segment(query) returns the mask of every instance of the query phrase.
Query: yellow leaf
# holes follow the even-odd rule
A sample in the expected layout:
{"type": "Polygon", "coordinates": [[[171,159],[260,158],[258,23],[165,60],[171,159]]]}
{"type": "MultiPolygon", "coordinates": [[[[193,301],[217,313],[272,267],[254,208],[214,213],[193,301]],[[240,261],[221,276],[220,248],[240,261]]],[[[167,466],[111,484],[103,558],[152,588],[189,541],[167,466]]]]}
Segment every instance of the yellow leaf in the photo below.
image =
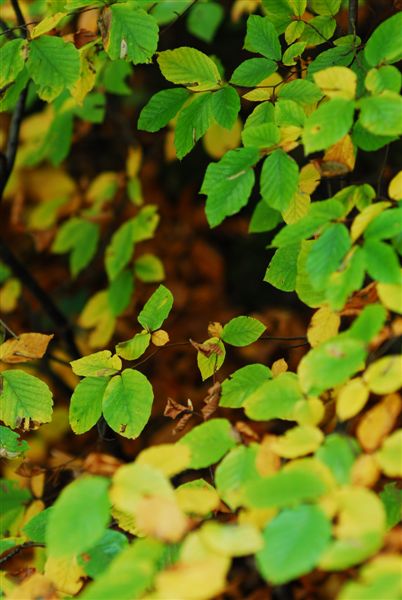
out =
{"type": "Polygon", "coordinates": [[[383,202],[378,202],[364,208],[361,213],[356,216],[351,226],[351,237],[352,241],[356,241],[361,235],[365,230],[373,219],[387,208],[391,204],[385,201],[383,202]]]}
{"type": "Polygon", "coordinates": [[[207,600],[214,597],[224,591],[226,584],[226,575],[229,569],[231,561],[230,558],[214,554],[208,558],[192,563],[186,563],[178,562],[170,569],[160,572],[156,577],[155,584],[158,597],[173,600],[173,599],[190,600],[207,600]]]}
{"type": "Polygon", "coordinates": [[[142,150],[140,146],[134,147],[136,148],[130,147],[128,151],[128,155],[126,163],[126,170],[127,174],[130,178],[134,178],[138,175],[142,160],[142,150]]]}
{"type": "Polygon", "coordinates": [[[113,198],[119,185],[119,176],[117,172],[107,171],[106,172],[100,173],[91,183],[86,193],[87,200],[91,203],[105,202],[113,198]]]}
{"type": "Polygon", "coordinates": [[[186,484],[176,489],[175,492],[176,499],[181,510],[188,514],[192,514],[204,516],[208,514],[219,506],[220,500],[218,495],[215,489],[205,484],[205,487],[197,486],[191,486],[186,484]]]}
{"type": "Polygon", "coordinates": [[[14,588],[13,592],[6,597],[10,600],[56,600],[61,597],[56,593],[56,587],[51,579],[39,573],[35,573],[22,581],[22,584],[14,588]]]}
{"type": "Polygon", "coordinates": [[[115,326],[116,320],[111,311],[108,300],[108,290],[102,290],[91,297],[85,306],[79,318],[79,324],[85,328],[95,327],[89,337],[88,342],[91,348],[97,348],[106,346],[113,334],[115,326]]]}
{"type": "Polygon", "coordinates": [[[143,537],[143,533],[139,529],[137,526],[135,517],[132,513],[128,513],[123,511],[121,511],[114,507],[113,506],[111,512],[113,517],[116,521],[119,527],[124,530],[138,537],[143,537]]]}
{"type": "Polygon", "coordinates": [[[277,360],[272,364],[271,369],[272,374],[273,378],[274,378],[288,370],[288,365],[286,361],[282,358],[277,360]]]}
{"type": "Polygon", "coordinates": [[[49,557],[46,562],[44,571],[44,575],[53,582],[57,589],[57,591],[64,595],[75,595],[79,592],[83,585],[82,577],[85,577],[85,573],[82,568],[78,565],[76,557],[61,558],[49,557]]]}
{"type": "Polygon", "coordinates": [[[36,359],[42,358],[46,351],[48,344],[54,336],[37,333],[24,333],[19,336],[8,340],[0,345],[0,360],[8,364],[17,363],[21,363],[36,359]]]}
{"type": "Polygon", "coordinates": [[[337,97],[349,99],[354,99],[356,91],[357,77],[355,73],[349,68],[341,66],[333,66],[313,74],[315,82],[328,97],[332,98],[337,97]]]}
{"type": "Polygon", "coordinates": [[[184,535],[189,527],[190,521],[184,514],[179,507],[174,497],[170,498],[155,496],[141,498],[138,502],[135,511],[135,519],[138,529],[145,535],[164,541],[174,543],[179,541],[184,535]]]}
{"type": "Polygon", "coordinates": [[[285,223],[289,225],[295,223],[305,216],[307,215],[311,201],[311,199],[309,195],[303,192],[296,192],[287,208],[283,211],[282,215],[285,223]]]}
{"type": "Polygon", "coordinates": [[[18,300],[21,293],[21,284],[19,280],[15,278],[9,278],[0,289],[1,305],[1,309],[3,313],[9,313],[15,310],[17,306],[18,300]]]}
{"type": "Polygon", "coordinates": [[[334,534],[338,539],[358,538],[367,533],[375,532],[384,533],[386,523],[384,506],[376,494],[371,491],[364,488],[360,488],[345,486],[336,493],[339,509],[339,513],[337,521],[334,527],[334,534]]]}
{"type": "Polygon", "coordinates": [[[309,342],[312,347],[315,347],[337,335],[341,319],[339,315],[332,311],[328,305],[324,305],[314,313],[307,331],[307,337],[309,342]]]}
{"type": "Polygon", "coordinates": [[[273,474],[279,470],[281,462],[277,454],[273,451],[272,446],[272,442],[276,440],[276,436],[272,436],[266,435],[263,439],[260,445],[258,446],[258,450],[256,456],[255,465],[257,470],[261,476],[265,477],[273,474]]]}
{"type": "Polygon", "coordinates": [[[356,378],[347,382],[340,390],[336,400],[336,411],[338,418],[342,421],[349,419],[353,417],[360,412],[365,405],[369,397],[369,390],[361,378],[356,378]]]}
{"type": "Polygon", "coordinates": [[[397,201],[402,199],[402,170],[397,173],[397,174],[391,181],[388,188],[388,194],[390,198],[397,201]]]}
{"type": "Polygon", "coordinates": [[[223,524],[210,521],[203,524],[200,530],[201,541],[213,552],[229,557],[236,556],[241,556],[254,554],[263,547],[263,539],[258,528],[251,524],[223,524]]]}
{"type": "Polygon", "coordinates": [[[210,158],[219,159],[229,150],[237,148],[239,145],[241,137],[242,125],[240,119],[237,119],[230,130],[222,127],[218,123],[213,123],[209,128],[203,138],[203,145],[210,158]]]}
{"type": "Polygon", "coordinates": [[[299,190],[304,193],[310,195],[313,193],[320,183],[321,176],[319,171],[313,163],[309,163],[303,167],[300,171],[299,178],[299,190]]]}
{"type": "Polygon", "coordinates": [[[329,177],[343,175],[353,170],[355,165],[356,155],[355,147],[350,136],[346,135],[334,145],[327,149],[322,160],[319,164],[322,176],[329,177]]]}
{"type": "Polygon", "coordinates": [[[265,508],[261,509],[254,508],[250,509],[241,509],[238,515],[238,524],[251,524],[260,529],[264,529],[267,524],[277,515],[279,509],[273,508],[265,508]]]}
{"type": "Polygon", "coordinates": [[[325,410],[324,403],[318,398],[312,397],[305,400],[300,400],[295,404],[292,418],[300,425],[311,425],[316,426],[321,422],[324,416],[325,410]]]}
{"type": "Polygon", "coordinates": [[[169,337],[168,333],[164,330],[160,329],[152,333],[151,338],[151,342],[156,346],[160,347],[166,345],[169,341],[169,337]]]}
{"type": "Polygon", "coordinates": [[[278,93],[282,83],[283,79],[278,73],[274,73],[261,81],[254,89],[247,93],[242,96],[246,100],[258,102],[269,100],[274,92],[278,93]]]}
{"type": "Polygon", "coordinates": [[[68,13],[62,12],[58,12],[45,18],[39,23],[32,28],[30,32],[30,38],[33,39],[38,37],[50,31],[57,26],[60,22],[68,13]]]}
{"type": "Polygon", "coordinates": [[[402,314],[402,284],[393,284],[377,283],[377,289],[378,295],[381,301],[386,308],[390,310],[399,314],[402,314]]]}
{"type": "Polygon", "coordinates": [[[381,445],[382,441],[392,429],[401,411],[402,403],[401,398],[395,393],[385,397],[382,401],[366,412],[358,425],[356,433],[357,438],[364,449],[368,451],[372,451],[376,449],[381,445]]]}
{"type": "Polygon", "coordinates": [[[321,430],[313,426],[296,426],[289,430],[283,435],[278,437],[273,441],[271,446],[275,453],[284,458],[294,458],[312,453],[320,446],[324,438],[324,436],[321,430]]]}
{"type": "Polygon", "coordinates": [[[191,459],[191,452],[189,447],[185,445],[167,444],[160,444],[145,449],[138,455],[135,462],[138,464],[146,464],[156,468],[168,477],[175,475],[186,469],[190,463],[191,459]]]}
{"type": "Polygon", "coordinates": [[[371,364],[364,373],[363,378],[370,390],[376,394],[385,394],[397,391],[402,385],[402,355],[391,355],[382,358],[371,364]]]}
{"type": "MultiPolygon", "coordinates": [[[[35,516],[44,510],[45,506],[42,500],[34,500],[28,507],[24,515],[23,521],[22,521],[20,526],[20,530],[22,530],[25,525],[35,516]]],[[[32,483],[31,486],[32,488],[32,483]]]]}
{"type": "Polygon", "coordinates": [[[285,152],[289,152],[298,146],[300,142],[300,138],[303,130],[302,128],[295,126],[289,125],[287,126],[280,127],[280,138],[279,147],[283,148],[285,152]]]}
{"type": "Polygon", "coordinates": [[[376,458],[383,472],[389,477],[402,477],[402,428],[396,431],[385,440],[380,450],[375,455],[376,458]]]}
{"type": "Polygon", "coordinates": [[[351,474],[351,482],[353,485],[372,488],[375,485],[380,475],[380,471],[375,457],[371,454],[360,454],[357,458],[352,467],[351,474]]]}
{"type": "Polygon", "coordinates": [[[221,323],[217,322],[210,322],[208,326],[208,333],[210,337],[216,337],[221,338],[223,327],[221,323]]]}

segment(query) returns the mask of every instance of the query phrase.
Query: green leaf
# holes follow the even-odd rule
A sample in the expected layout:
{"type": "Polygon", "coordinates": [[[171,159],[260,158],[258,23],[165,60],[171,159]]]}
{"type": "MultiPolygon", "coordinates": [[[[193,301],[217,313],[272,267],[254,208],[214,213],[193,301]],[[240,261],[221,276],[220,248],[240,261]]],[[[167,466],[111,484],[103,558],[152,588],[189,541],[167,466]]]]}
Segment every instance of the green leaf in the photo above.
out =
{"type": "Polygon", "coordinates": [[[197,351],[197,364],[201,374],[203,381],[211,376],[213,376],[215,372],[219,370],[224,361],[226,353],[225,347],[221,340],[215,336],[203,342],[202,346],[209,350],[197,351]]]}
{"type": "Polygon", "coordinates": [[[188,30],[191,34],[208,43],[212,41],[221,22],[224,16],[224,10],[222,6],[215,2],[210,2],[206,3],[197,3],[192,6],[187,21],[187,26],[188,30]]]}
{"type": "Polygon", "coordinates": [[[280,213],[268,206],[264,200],[261,200],[256,206],[253,213],[249,226],[249,233],[258,233],[263,232],[270,231],[276,227],[280,223],[282,219],[280,213]]]}
{"type": "Polygon", "coordinates": [[[241,105],[239,96],[236,90],[230,86],[226,86],[218,91],[213,93],[212,102],[212,110],[214,118],[219,125],[227,129],[231,129],[235,122],[241,105]]]}
{"type": "Polygon", "coordinates": [[[104,393],[108,383],[108,378],[104,377],[88,377],[80,381],[75,388],[71,398],[69,412],[69,420],[72,430],[77,434],[81,434],[86,432],[96,425],[102,414],[102,402],[104,393]]]}
{"type": "Polygon", "coordinates": [[[313,45],[316,46],[326,42],[331,39],[336,28],[336,20],[329,16],[320,16],[315,17],[309,21],[306,21],[306,25],[302,34],[300,37],[300,41],[306,42],[309,46],[313,45]]]}
{"type": "Polygon", "coordinates": [[[308,105],[316,102],[322,98],[323,94],[319,87],[313,82],[303,79],[297,79],[287,83],[286,83],[279,88],[278,97],[282,99],[292,100],[302,105],[308,105]]]}
{"type": "Polygon", "coordinates": [[[266,149],[276,145],[280,140],[280,129],[273,123],[265,123],[254,126],[249,126],[244,129],[241,135],[242,141],[245,147],[263,148],[266,149]]]}
{"type": "Polygon", "coordinates": [[[260,364],[251,364],[237,370],[227,379],[222,383],[221,394],[219,405],[223,407],[236,408],[240,408],[251,394],[272,377],[270,369],[264,365],[260,364]]]}
{"type": "Polygon", "coordinates": [[[369,239],[380,240],[395,237],[400,231],[400,224],[402,221],[402,207],[393,209],[386,210],[374,218],[368,225],[364,232],[364,238],[369,239]]]}
{"type": "Polygon", "coordinates": [[[43,510],[30,519],[27,524],[23,528],[23,533],[32,541],[37,543],[46,544],[46,529],[48,525],[49,518],[53,510],[53,506],[43,510]]]}
{"type": "Polygon", "coordinates": [[[329,435],[325,438],[324,442],[316,452],[315,456],[330,468],[339,484],[344,485],[350,483],[350,476],[352,467],[356,459],[358,451],[358,446],[354,439],[344,435],[334,433],[329,435]]]}
{"type": "Polygon", "coordinates": [[[109,600],[114,597],[123,600],[130,600],[141,597],[151,586],[163,555],[164,545],[154,540],[148,539],[137,539],[121,552],[111,563],[109,567],[99,576],[95,582],[89,584],[81,595],[82,600],[109,600]]]}
{"type": "Polygon", "coordinates": [[[23,55],[23,51],[27,43],[23,39],[19,38],[6,42],[0,49],[0,63],[2,67],[0,71],[0,88],[3,88],[9,84],[14,82],[19,73],[23,70],[25,63],[23,55]]]}
{"type": "Polygon", "coordinates": [[[293,12],[291,8],[288,0],[262,0],[262,4],[265,12],[270,20],[274,25],[278,33],[283,33],[287,26],[293,19],[293,12]]]}
{"type": "Polygon", "coordinates": [[[253,127],[259,125],[263,125],[267,123],[274,123],[274,107],[269,101],[259,103],[256,107],[247,118],[243,128],[253,127]]]}
{"type": "Polygon", "coordinates": [[[134,285],[133,274],[128,270],[123,270],[116,276],[110,284],[108,290],[108,302],[114,317],[116,317],[123,313],[130,303],[131,298],[134,290],[134,285]]]}
{"type": "Polygon", "coordinates": [[[12,428],[16,428],[21,426],[24,420],[29,424],[29,420],[39,423],[48,423],[51,419],[53,402],[51,391],[45,383],[36,377],[19,369],[7,370],[2,372],[2,389],[0,395],[0,418],[4,423],[12,428]]]}
{"type": "Polygon", "coordinates": [[[113,281],[125,267],[132,257],[135,243],[133,229],[134,220],[131,219],[124,222],[113,235],[111,240],[106,249],[105,256],[105,266],[109,281],[113,281]]]}
{"type": "Polygon", "coordinates": [[[302,17],[306,9],[307,5],[307,0],[288,0],[289,5],[292,9],[294,15],[298,17],[302,17]]]}
{"type": "Polygon", "coordinates": [[[370,66],[375,66],[385,62],[390,63],[397,62],[402,59],[401,33],[402,27],[402,14],[399,12],[381,23],[373,32],[365,45],[364,54],[365,58],[370,66]]]}
{"type": "Polygon", "coordinates": [[[316,233],[320,227],[332,219],[341,217],[344,212],[343,205],[338,200],[330,199],[313,203],[310,207],[308,214],[297,222],[286,226],[275,236],[271,244],[274,247],[280,247],[296,243],[310,237],[316,233]]]}
{"type": "Polygon", "coordinates": [[[262,334],[266,328],[261,322],[254,318],[246,316],[240,316],[230,320],[223,328],[222,337],[221,335],[223,341],[234,346],[246,346],[256,341],[262,334]]]}
{"type": "Polygon", "coordinates": [[[341,98],[335,98],[323,104],[322,104],[307,118],[303,133],[303,142],[306,154],[325,149],[334,144],[348,133],[353,123],[354,101],[341,98]]]}
{"type": "Polygon", "coordinates": [[[351,242],[348,229],[342,224],[337,223],[329,226],[324,232],[313,244],[308,256],[306,266],[312,283],[315,288],[320,289],[325,286],[330,276],[339,266],[351,246],[351,242]]]}
{"type": "Polygon", "coordinates": [[[143,10],[136,7],[134,3],[130,2],[113,4],[110,8],[110,25],[109,34],[105,44],[105,49],[107,53],[112,60],[121,59],[127,59],[136,64],[151,62],[150,61],[157,49],[158,39],[158,26],[154,18],[143,10]]]}
{"type": "Polygon", "coordinates": [[[14,522],[24,514],[25,510],[23,504],[28,502],[31,498],[31,492],[27,489],[22,489],[17,481],[12,481],[5,479],[0,479],[0,504],[1,508],[0,519],[0,534],[3,535],[7,533],[14,522]]]}
{"type": "Polygon", "coordinates": [[[73,217],[64,223],[59,229],[52,246],[52,252],[59,254],[70,252],[70,269],[73,277],[77,276],[79,272],[87,266],[95,254],[99,238],[99,225],[78,217],[73,217]]]}
{"type": "Polygon", "coordinates": [[[305,27],[305,22],[298,20],[291,22],[287,27],[285,31],[285,40],[287,44],[291,44],[301,36],[303,32],[305,27]]]}
{"type": "Polygon", "coordinates": [[[233,434],[230,422],[225,419],[213,419],[195,427],[181,438],[177,443],[186,445],[190,448],[191,454],[191,460],[189,468],[195,469],[199,469],[207,467],[219,461],[231,448],[235,446],[235,438],[233,434]]]}
{"type": "Polygon", "coordinates": [[[177,156],[180,160],[189,153],[197,142],[206,132],[212,122],[213,112],[212,108],[213,100],[213,95],[210,91],[196,96],[193,101],[182,109],[178,116],[175,130],[174,143],[176,150],[177,156]]]}
{"type": "Polygon", "coordinates": [[[299,170],[296,161],[280,148],[265,159],[261,174],[261,194],[268,205],[282,212],[289,206],[290,202],[297,190],[299,175],[299,170]]]}
{"type": "Polygon", "coordinates": [[[354,43],[350,44],[344,44],[331,48],[320,53],[310,64],[308,68],[308,76],[312,77],[314,73],[333,66],[348,66],[354,61],[356,50],[355,52],[354,43]]]}
{"type": "Polygon", "coordinates": [[[272,74],[277,71],[277,64],[272,60],[264,58],[253,58],[244,61],[235,69],[230,80],[232,84],[246,87],[255,86],[272,74]]]}
{"type": "Polygon", "coordinates": [[[294,291],[296,283],[297,269],[297,261],[300,250],[300,243],[291,244],[278,249],[271,260],[264,277],[264,281],[283,291],[294,291]]]}
{"type": "Polygon", "coordinates": [[[287,48],[287,49],[284,53],[282,61],[284,65],[290,66],[296,64],[295,58],[301,56],[306,46],[306,41],[302,41],[293,44],[287,48]]]}
{"type": "Polygon", "coordinates": [[[328,486],[321,474],[310,469],[303,468],[303,462],[299,467],[280,471],[273,475],[253,480],[247,483],[244,488],[244,504],[249,507],[254,508],[269,508],[274,507],[281,508],[298,504],[303,502],[316,500],[328,492],[328,486]]]}
{"type": "Polygon", "coordinates": [[[226,524],[210,521],[203,524],[199,531],[201,540],[211,551],[220,555],[231,557],[246,556],[252,554],[261,549],[263,542],[261,534],[255,524],[247,523],[226,524]]]}
{"type": "Polygon", "coordinates": [[[333,16],[338,13],[341,5],[341,0],[311,0],[311,7],[317,14],[324,15],[329,15],[333,16]]]}
{"type": "Polygon", "coordinates": [[[150,331],[154,331],[160,328],[162,324],[168,316],[171,310],[173,303],[173,297],[170,291],[163,285],[159,285],[159,286],[146,303],[137,318],[138,322],[146,329],[150,331]]]}
{"type": "Polygon", "coordinates": [[[294,101],[290,100],[283,99],[279,99],[275,105],[275,120],[277,124],[282,127],[292,126],[299,127],[303,127],[306,117],[305,113],[301,106],[294,101]]]}
{"type": "Polygon", "coordinates": [[[329,281],[326,287],[326,297],[330,304],[332,310],[341,310],[344,306],[351,293],[361,288],[363,284],[365,272],[365,257],[362,249],[358,247],[341,266],[338,271],[334,272],[330,277],[329,281]]]}
{"type": "Polygon", "coordinates": [[[324,391],[343,383],[361,368],[366,357],[367,351],[363,342],[345,337],[337,336],[315,348],[311,350],[302,359],[298,368],[299,381],[304,392],[314,395],[319,395],[324,391]]]}
{"type": "Polygon", "coordinates": [[[100,351],[70,362],[73,372],[77,375],[87,377],[106,377],[114,374],[121,369],[122,365],[120,358],[116,355],[113,355],[108,349],[103,351],[100,351]]]}
{"type": "Polygon", "coordinates": [[[399,261],[395,251],[389,244],[377,240],[369,239],[364,242],[363,248],[367,271],[372,279],[387,284],[397,284],[401,282],[401,274],[399,261]]]}
{"type": "Polygon", "coordinates": [[[246,398],[244,405],[245,413],[251,419],[261,421],[266,421],[277,418],[288,420],[294,420],[294,408],[297,402],[303,399],[303,395],[300,388],[297,377],[294,373],[285,372],[273,379],[265,382],[246,398]]]}
{"type": "Polygon", "coordinates": [[[131,88],[127,85],[126,80],[132,73],[132,66],[123,60],[116,60],[114,61],[110,61],[106,63],[101,75],[105,90],[110,93],[120,95],[128,95],[132,93],[131,88]]]}
{"type": "Polygon", "coordinates": [[[257,479],[261,479],[256,467],[257,445],[245,446],[241,445],[232,449],[223,459],[217,467],[215,473],[215,484],[221,498],[231,509],[236,509],[239,505],[243,503],[243,493],[244,487],[248,482],[257,479]]]}
{"type": "Polygon", "coordinates": [[[247,204],[254,182],[254,172],[252,168],[259,160],[259,153],[257,148],[242,148],[227,152],[219,162],[209,164],[204,179],[200,192],[207,195],[206,214],[210,226],[214,227],[222,222],[225,217],[235,214],[247,204]]]}
{"type": "Polygon", "coordinates": [[[300,251],[297,261],[297,270],[295,291],[300,300],[308,306],[315,308],[320,306],[324,303],[326,295],[325,289],[316,289],[313,285],[307,269],[307,262],[309,254],[314,243],[314,241],[302,241],[300,251]]]}
{"type": "Polygon", "coordinates": [[[402,85],[402,76],[399,70],[393,66],[382,66],[384,67],[370,69],[365,78],[365,86],[372,94],[379,94],[387,90],[392,92],[399,93],[402,85]]]}
{"type": "Polygon", "coordinates": [[[136,260],[134,264],[134,268],[135,274],[141,281],[148,283],[159,282],[165,278],[165,273],[164,269],[163,264],[160,259],[152,254],[144,254],[136,260]]]}
{"type": "Polygon", "coordinates": [[[386,309],[380,304],[373,304],[364,307],[347,332],[347,335],[352,338],[357,339],[368,344],[381,330],[385,322],[387,315],[386,309]]]}
{"type": "Polygon", "coordinates": [[[156,132],[168,124],[170,120],[174,118],[183,105],[190,96],[189,92],[183,88],[171,88],[154,94],[142,110],[138,122],[138,129],[152,132],[156,132]]]}
{"type": "Polygon", "coordinates": [[[266,546],[256,554],[258,567],[263,577],[273,584],[281,584],[304,575],[313,569],[328,545],[331,534],[331,526],[328,519],[318,506],[303,505],[298,507],[284,510],[267,525],[263,533],[266,546]]]}
{"type": "Polygon", "coordinates": [[[219,87],[222,80],[216,65],[211,58],[197,49],[189,47],[180,47],[173,50],[167,50],[159,53],[157,60],[162,73],[167,80],[177,84],[181,84],[194,90],[201,91],[219,87]]]}
{"type": "Polygon", "coordinates": [[[65,42],[62,38],[48,35],[43,35],[29,43],[29,54],[27,62],[27,68],[30,75],[36,84],[39,97],[47,102],[51,102],[60,95],[63,90],[71,88],[79,78],[80,72],[80,56],[78,51],[71,42],[65,42]]]}
{"type": "Polygon", "coordinates": [[[384,505],[386,513],[387,521],[387,526],[389,530],[399,523],[402,518],[402,490],[398,489],[396,482],[393,482],[385,484],[383,491],[379,494],[380,498],[384,505]]]}
{"type": "Polygon", "coordinates": [[[105,419],[112,429],[123,436],[132,439],[138,437],[148,421],[151,413],[153,398],[153,392],[152,387],[147,378],[141,372],[131,369],[126,369],[120,374],[113,377],[109,382],[104,393],[103,400],[103,412],[105,419]]]}
{"type": "Polygon", "coordinates": [[[93,579],[95,579],[102,575],[107,569],[114,558],[123,550],[128,546],[128,541],[126,536],[120,532],[108,529],[96,544],[96,545],[86,550],[85,555],[78,556],[78,564],[84,569],[85,573],[93,579]]]}
{"type": "Polygon", "coordinates": [[[159,216],[157,212],[157,205],[148,205],[144,207],[132,221],[133,233],[133,239],[135,243],[152,238],[159,221],[159,216]]]}
{"type": "Polygon", "coordinates": [[[86,477],[77,480],[67,486],[57,499],[50,514],[46,531],[46,538],[48,554],[52,557],[73,556],[86,550],[95,544],[103,535],[110,519],[110,505],[107,492],[110,481],[102,477],[86,477]]]}
{"type": "Polygon", "coordinates": [[[361,111],[359,121],[363,127],[373,134],[384,136],[388,135],[395,136],[402,134],[402,100],[401,96],[393,92],[385,91],[381,95],[363,98],[359,102],[361,111]]]}
{"type": "Polygon", "coordinates": [[[143,331],[134,335],[134,337],[129,340],[120,343],[116,345],[115,349],[117,354],[126,360],[134,360],[140,357],[145,351],[148,347],[151,339],[151,334],[147,331],[143,331]]]}
{"type": "Polygon", "coordinates": [[[7,427],[0,425],[0,457],[9,459],[13,459],[19,456],[25,452],[29,450],[29,444],[24,440],[20,439],[19,434],[11,430],[7,427]]]}
{"type": "Polygon", "coordinates": [[[270,21],[268,17],[262,17],[255,15],[251,15],[247,21],[247,32],[244,44],[244,48],[252,52],[255,52],[261,54],[267,58],[277,61],[281,59],[282,53],[278,35],[273,24],[270,21]]]}

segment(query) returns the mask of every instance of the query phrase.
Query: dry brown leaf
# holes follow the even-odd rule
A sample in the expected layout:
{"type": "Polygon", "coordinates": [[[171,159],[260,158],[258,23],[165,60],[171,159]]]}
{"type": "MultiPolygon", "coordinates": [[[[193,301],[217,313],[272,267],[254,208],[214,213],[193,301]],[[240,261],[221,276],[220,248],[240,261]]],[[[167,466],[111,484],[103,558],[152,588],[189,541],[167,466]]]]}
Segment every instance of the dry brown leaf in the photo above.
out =
{"type": "Polygon", "coordinates": [[[218,322],[210,322],[208,326],[208,334],[212,337],[216,337],[220,338],[222,334],[223,328],[222,324],[218,322]]]}
{"type": "Polygon", "coordinates": [[[116,458],[110,455],[96,452],[92,452],[86,457],[84,461],[83,466],[83,470],[94,475],[99,475],[107,477],[111,477],[123,463],[116,458]]]}
{"type": "Polygon", "coordinates": [[[393,428],[400,412],[402,407],[402,402],[399,394],[390,394],[379,403],[365,413],[357,428],[356,435],[362,447],[369,452],[376,450],[381,444],[383,440],[393,428]]]}
{"type": "Polygon", "coordinates": [[[48,344],[54,336],[37,333],[25,333],[16,338],[10,339],[0,345],[0,360],[8,364],[21,363],[36,359],[42,358],[46,351],[48,344]]]}
{"type": "Polygon", "coordinates": [[[170,417],[170,418],[174,419],[184,413],[187,413],[190,409],[186,406],[181,404],[170,397],[167,399],[167,403],[164,410],[164,416],[170,417]]]}
{"type": "Polygon", "coordinates": [[[218,407],[221,393],[221,385],[218,381],[214,384],[208,390],[208,395],[202,400],[205,404],[201,411],[205,421],[215,412],[218,407]]]}
{"type": "Polygon", "coordinates": [[[259,436],[250,426],[250,425],[243,421],[237,421],[234,426],[236,431],[238,432],[245,443],[255,441],[259,442],[259,436]]]}
{"type": "Polygon", "coordinates": [[[206,357],[208,358],[213,354],[219,355],[219,356],[223,354],[223,352],[221,348],[220,348],[218,344],[210,343],[199,343],[194,341],[190,339],[189,341],[194,348],[206,357]]]}

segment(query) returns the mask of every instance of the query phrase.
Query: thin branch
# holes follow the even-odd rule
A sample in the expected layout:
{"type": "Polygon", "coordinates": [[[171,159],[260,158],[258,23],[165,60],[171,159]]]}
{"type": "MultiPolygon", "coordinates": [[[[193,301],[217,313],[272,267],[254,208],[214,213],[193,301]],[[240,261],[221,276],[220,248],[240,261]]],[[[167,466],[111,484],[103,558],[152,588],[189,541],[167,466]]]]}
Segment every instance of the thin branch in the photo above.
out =
{"type": "Polygon", "coordinates": [[[2,326],[10,335],[16,339],[18,339],[18,337],[13,330],[11,330],[7,324],[1,319],[0,320],[0,326],[2,326]]]}
{"type": "MultiPolygon", "coordinates": [[[[188,6],[180,13],[174,13],[176,14],[176,18],[160,31],[160,36],[161,36],[165,33],[173,26],[196,4],[198,0],[192,0],[188,6]]],[[[149,12],[152,14],[151,12],[152,8],[149,12]]]]}
{"type": "Polygon", "coordinates": [[[2,34],[1,32],[0,35],[5,35],[7,39],[12,40],[15,38],[14,33],[13,35],[12,29],[9,28],[7,24],[4,20],[0,18],[0,29],[2,30],[2,34]]]}
{"type": "Polygon", "coordinates": [[[0,257],[11,269],[15,275],[29,290],[38,301],[46,313],[53,323],[58,334],[64,341],[69,351],[73,358],[80,358],[80,353],[75,343],[73,332],[70,324],[64,315],[56,305],[51,297],[38,283],[25,266],[0,239],[0,257]]]}
{"type": "Polygon", "coordinates": [[[389,151],[389,144],[387,144],[385,148],[384,156],[381,164],[377,180],[377,197],[381,197],[382,183],[383,175],[387,164],[389,151]]]}
{"type": "Polygon", "coordinates": [[[357,28],[358,14],[358,0],[349,0],[348,21],[348,33],[351,34],[356,35],[357,28]]]}
{"type": "Polygon", "coordinates": [[[6,555],[0,558],[0,565],[1,565],[9,560],[18,554],[22,551],[26,549],[38,547],[45,547],[45,544],[36,542],[29,541],[22,544],[11,549],[10,550],[6,555]]]}

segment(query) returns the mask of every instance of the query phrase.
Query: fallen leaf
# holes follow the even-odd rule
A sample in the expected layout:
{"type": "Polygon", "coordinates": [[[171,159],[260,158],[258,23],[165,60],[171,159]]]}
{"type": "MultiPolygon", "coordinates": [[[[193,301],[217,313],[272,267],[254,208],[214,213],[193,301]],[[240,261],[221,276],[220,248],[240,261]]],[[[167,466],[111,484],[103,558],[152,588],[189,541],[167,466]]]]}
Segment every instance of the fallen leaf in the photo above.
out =
{"type": "Polygon", "coordinates": [[[215,412],[218,406],[221,393],[221,385],[218,381],[214,384],[208,390],[208,395],[202,400],[205,404],[201,411],[205,421],[215,412]]]}

